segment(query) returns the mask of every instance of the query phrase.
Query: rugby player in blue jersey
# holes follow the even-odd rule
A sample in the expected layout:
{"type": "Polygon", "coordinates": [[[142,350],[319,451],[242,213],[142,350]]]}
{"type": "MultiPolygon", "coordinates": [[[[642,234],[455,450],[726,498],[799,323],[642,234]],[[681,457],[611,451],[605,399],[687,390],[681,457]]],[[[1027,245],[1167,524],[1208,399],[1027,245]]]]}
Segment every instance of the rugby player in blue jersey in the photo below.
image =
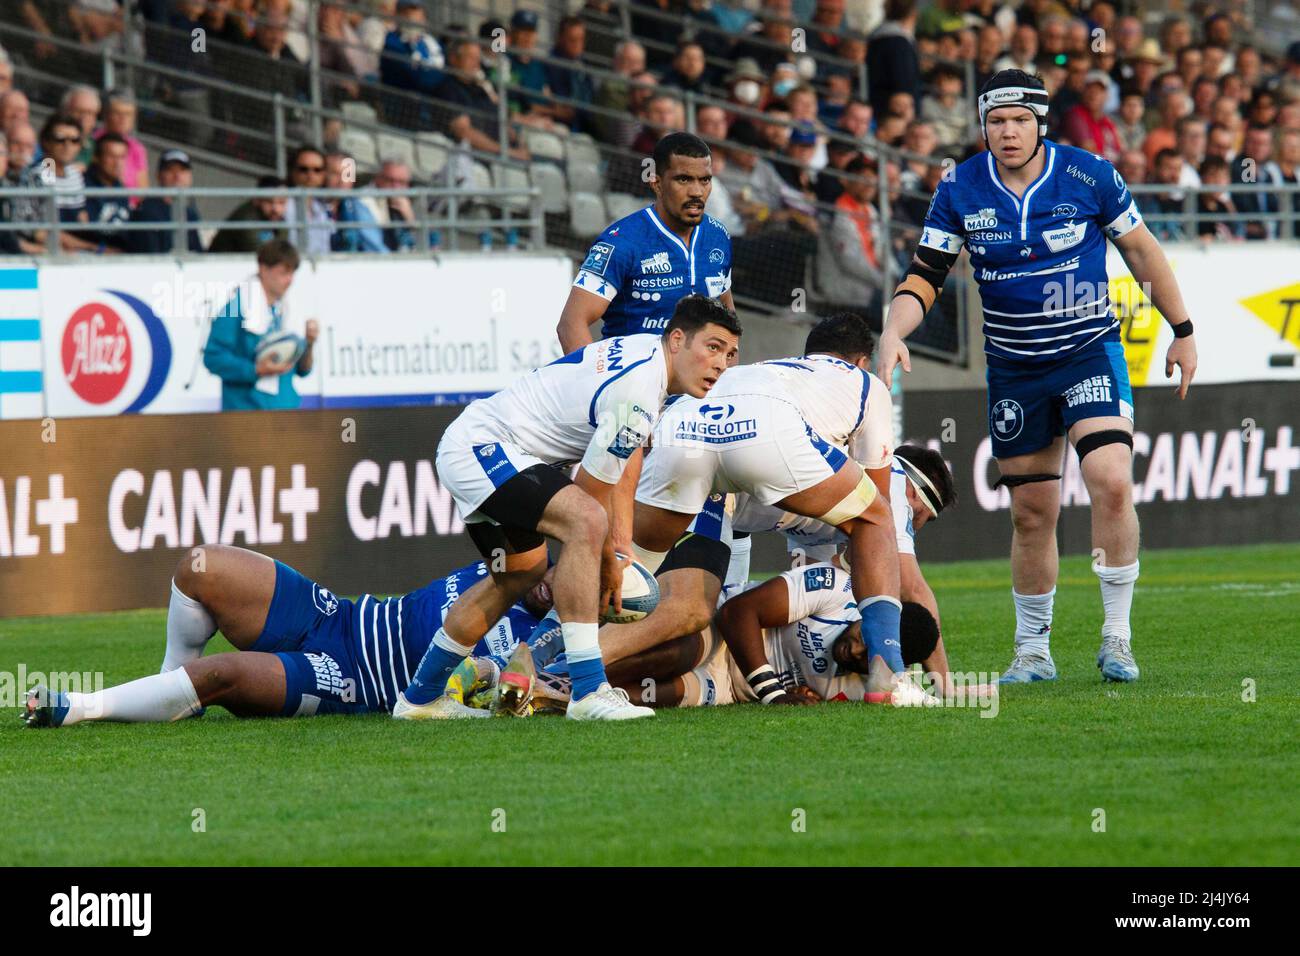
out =
{"type": "Polygon", "coordinates": [[[693,292],[717,299],[734,312],[731,291],[731,240],[724,226],[705,212],[712,185],[712,156],[706,143],[692,133],[673,132],[660,139],[653,152],[654,173],[650,181],[656,202],[610,225],[596,240],[579,270],[556,329],[565,355],[593,342],[590,326],[603,319],[601,338],[640,333],[664,334],[677,302],[693,292]]]}
{"type": "MultiPolygon", "coordinates": [[[[205,706],[221,705],[239,717],[390,712],[400,691],[407,685],[450,607],[488,572],[484,562],[467,566],[406,595],[380,599],[365,594],[356,601],[340,598],[287,565],[255,552],[228,545],[203,546],[201,565],[187,554],[176,567],[168,613],[166,650],[161,673],[93,693],[46,694],[42,688],[30,693],[22,716],[30,727],[67,726],[84,721],[166,722],[198,714],[205,706]],[[239,652],[203,656],[207,643],[218,629],[239,652]]],[[[478,673],[465,681],[493,685],[504,660],[552,607],[549,572],[491,628],[475,650],[478,673]]]]}
{"type": "Polygon", "coordinates": [[[978,99],[979,119],[988,150],[960,164],[937,187],[910,270],[896,291],[878,350],[880,377],[889,385],[896,365],[910,372],[910,355],[903,341],[923,322],[963,244],[968,250],[983,304],[990,436],[1001,479],[1011,492],[1013,529],[1011,560],[1016,622],[1014,659],[1001,681],[1019,683],[1056,678],[1049,643],[1058,561],[1056,532],[1066,440],[1075,447],[1091,502],[1093,544],[1104,612],[1098,666],[1105,681],[1134,681],[1140,673],[1131,651],[1130,607],[1138,569],[1138,523],[1132,496],[1133,399],[1117,320],[1109,302],[1105,240],[1114,241],[1134,277],[1173,328],[1175,338],[1165,358],[1166,378],[1180,368],[1179,399],[1185,397],[1198,364],[1191,322],[1166,256],[1146,226],[1121,176],[1108,161],[1086,151],[1045,140],[1048,96],[1040,79],[1018,70],[1003,70],[984,84],[978,99]]]}

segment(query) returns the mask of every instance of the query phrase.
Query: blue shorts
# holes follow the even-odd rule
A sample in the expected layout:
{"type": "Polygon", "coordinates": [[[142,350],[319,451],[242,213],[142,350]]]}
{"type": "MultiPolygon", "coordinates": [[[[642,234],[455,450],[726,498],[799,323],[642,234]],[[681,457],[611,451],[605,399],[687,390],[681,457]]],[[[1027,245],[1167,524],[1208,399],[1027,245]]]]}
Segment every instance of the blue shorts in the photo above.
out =
{"type": "Polygon", "coordinates": [[[1057,363],[1028,364],[1014,368],[990,365],[987,370],[989,426],[993,458],[1005,458],[1032,453],[1047,447],[1079,420],[1101,417],[1123,417],[1133,422],[1133,400],[1122,343],[1116,340],[1099,342],[1057,363]]]}
{"type": "Polygon", "coordinates": [[[352,601],[339,598],[287,565],[276,560],[276,580],[274,594],[263,631],[250,651],[274,653],[283,663],[286,679],[286,692],[282,715],[286,717],[341,713],[361,713],[386,710],[367,700],[356,661],[354,625],[357,615],[352,601]]]}

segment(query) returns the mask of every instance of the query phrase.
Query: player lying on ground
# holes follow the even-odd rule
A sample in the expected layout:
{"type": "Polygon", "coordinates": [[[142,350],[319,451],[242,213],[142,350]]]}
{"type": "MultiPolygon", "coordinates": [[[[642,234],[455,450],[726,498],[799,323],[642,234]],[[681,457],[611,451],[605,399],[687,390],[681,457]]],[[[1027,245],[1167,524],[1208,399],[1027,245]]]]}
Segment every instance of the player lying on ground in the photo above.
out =
{"type": "MultiPolygon", "coordinates": [[[[900,571],[900,597],[903,602],[916,602],[928,610],[942,631],[937,601],[916,557],[915,534],[956,502],[954,479],[944,459],[937,451],[919,445],[905,444],[894,450],[890,476],[890,500],[900,571]]],[[[748,495],[739,495],[731,519],[733,534],[778,531],[784,534],[796,568],[811,563],[833,561],[847,540],[841,532],[823,522],[760,504],[748,495]]],[[[949,674],[942,635],[932,655],[922,662],[926,673],[949,674]]],[[[944,691],[952,692],[951,681],[946,681],[944,691]]],[[[737,582],[729,578],[728,591],[737,582]]]]}
{"type": "Polygon", "coordinates": [[[1116,245],[1137,282],[1175,331],[1165,362],[1166,377],[1180,367],[1179,399],[1184,398],[1198,364],[1191,322],[1165,255],[1145,225],[1121,174],[1101,156],[1045,140],[1049,97],[1040,78],[1007,69],[991,76],[978,97],[979,122],[989,150],[965,161],[936,188],[911,268],[895,293],[879,349],[881,379],[890,384],[896,364],[910,372],[909,354],[902,341],[922,323],[964,244],[968,248],[983,303],[990,436],[1003,483],[1010,488],[1012,521],[1011,570],[1016,617],[1015,656],[1003,682],[1051,680],[1057,673],[1048,648],[1058,564],[1056,529],[1060,507],[1060,480],[1067,441],[1075,447],[1091,503],[1092,537],[1104,613],[1097,664],[1105,681],[1133,681],[1140,675],[1131,651],[1130,607],[1138,570],[1138,523],[1132,496],[1133,399],[1117,320],[1110,306],[1105,239],[1116,245]]]}
{"type": "MultiPolygon", "coordinates": [[[[655,428],[652,454],[648,455],[637,487],[633,536],[641,554],[666,551],[693,519],[711,492],[746,492],[760,503],[821,520],[850,536],[853,586],[868,646],[872,649],[874,691],[886,693],[896,686],[899,695],[921,702],[919,688],[899,676],[904,669],[897,642],[901,606],[897,549],[888,501],[889,461],[887,452],[870,473],[845,453],[864,425],[872,389],[884,394],[883,386],[864,369],[871,347],[852,346],[854,323],[846,321],[842,327],[845,343],[811,355],[730,368],[704,399],[681,399],[666,409],[655,428]]],[[[768,667],[745,676],[760,693],[776,687],[776,676],[768,667]]]]}
{"type": "MultiPolygon", "coordinates": [[[[390,712],[401,688],[407,684],[449,607],[488,571],[483,563],[467,566],[412,593],[380,600],[367,594],[356,601],[340,598],[290,567],[258,553],[230,546],[204,546],[200,571],[189,554],[176,567],[167,619],[167,645],[161,673],[93,693],[68,693],[51,700],[41,691],[30,694],[23,714],[29,726],[67,726],[84,721],[165,722],[191,716],[212,705],[220,705],[241,717],[390,712]],[[239,652],[203,656],[208,641],[219,630],[239,652]]],[[[500,618],[478,647],[485,681],[495,678],[491,657],[507,657],[551,607],[551,576],[546,575],[500,618]]]]}
{"type": "Polygon", "coordinates": [[[438,446],[436,466],[441,484],[451,492],[472,540],[489,563],[490,574],[455,603],[393,711],[393,717],[416,720],[469,715],[463,705],[444,694],[448,678],[497,619],[541,578],[547,567],[547,536],[561,543],[555,578],[554,601],[561,623],[574,687],[568,715],[575,719],[626,719],[653,715],[610,688],[605,678],[598,639],[598,615],[617,593],[623,569],[613,547],[621,534],[610,518],[614,491],[629,457],[645,444],[669,394],[702,397],[710,390],[738,349],[740,327],[733,313],[714,300],[695,295],[680,299],[663,335],[637,334],[596,342],[518,379],[501,392],[470,404],[445,431],[438,446]],[[581,462],[573,481],[561,467],[581,462]]]}

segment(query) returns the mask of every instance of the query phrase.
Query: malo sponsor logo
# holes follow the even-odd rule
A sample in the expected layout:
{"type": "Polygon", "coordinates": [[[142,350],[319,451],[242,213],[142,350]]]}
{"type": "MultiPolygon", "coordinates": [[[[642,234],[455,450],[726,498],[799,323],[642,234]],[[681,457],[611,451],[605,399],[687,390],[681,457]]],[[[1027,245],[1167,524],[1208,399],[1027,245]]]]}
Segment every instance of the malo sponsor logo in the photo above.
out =
{"type": "Polygon", "coordinates": [[[979,230],[987,230],[996,228],[998,221],[995,211],[992,207],[982,208],[977,214],[969,214],[964,216],[964,228],[967,233],[979,230]]]}

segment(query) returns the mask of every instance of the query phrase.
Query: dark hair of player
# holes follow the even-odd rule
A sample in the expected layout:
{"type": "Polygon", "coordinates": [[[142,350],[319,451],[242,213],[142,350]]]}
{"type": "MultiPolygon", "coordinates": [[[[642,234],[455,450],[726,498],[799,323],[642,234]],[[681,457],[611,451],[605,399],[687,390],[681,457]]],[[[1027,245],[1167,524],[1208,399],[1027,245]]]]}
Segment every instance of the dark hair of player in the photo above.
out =
{"type": "Polygon", "coordinates": [[[654,149],[653,156],[656,175],[663,176],[671,163],[671,158],[676,155],[694,158],[708,158],[712,156],[709,146],[699,137],[692,133],[679,131],[670,133],[660,138],[654,149]]]}
{"type": "Polygon", "coordinates": [[[900,619],[900,649],[905,666],[925,661],[934,652],[940,635],[937,623],[929,611],[919,603],[903,601],[900,619]]]}
{"type": "Polygon", "coordinates": [[[850,362],[855,362],[862,357],[869,359],[873,356],[875,341],[866,319],[857,313],[844,311],[823,319],[811,329],[805,343],[804,354],[827,353],[840,357],[850,362]]]}
{"type": "Polygon", "coordinates": [[[300,263],[300,257],[296,248],[288,240],[276,238],[263,243],[257,250],[257,262],[259,266],[273,267],[281,265],[287,265],[291,271],[296,271],[300,263]]]}
{"type": "Polygon", "coordinates": [[[718,301],[699,294],[690,294],[679,300],[664,333],[665,337],[676,329],[680,329],[685,333],[687,340],[707,325],[712,324],[719,326],[737,336],[742,335],[742,328],[735,313],[718,301]]]}
{"type": "Polygon", "coordinates": [[[957,501],[953,477],[941,454],[933,449],[913,444],[902,444],[895,449],[895,454],[906,459],[925,475],[935,487],[940,497],[939,504],[942,511],[950,507],[957,501]]]}

